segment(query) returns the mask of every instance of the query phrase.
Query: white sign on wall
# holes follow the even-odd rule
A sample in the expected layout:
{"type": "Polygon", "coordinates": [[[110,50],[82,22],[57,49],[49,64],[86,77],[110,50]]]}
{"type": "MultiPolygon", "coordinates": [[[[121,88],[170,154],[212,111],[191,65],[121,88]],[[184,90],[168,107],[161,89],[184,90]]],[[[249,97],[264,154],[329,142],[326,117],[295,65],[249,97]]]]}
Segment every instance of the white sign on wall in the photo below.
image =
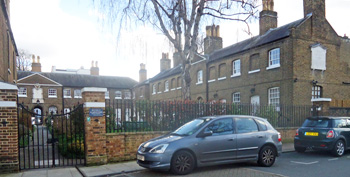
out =
{"type": "Polygon", "coordinates": [[[327,48],[326,48],[319,43],[317,43],[311,46],[312,59],[311,64],[311,69],[316,70],[320,70],[325,71],[326,69],[326,58],[327,48]]]}

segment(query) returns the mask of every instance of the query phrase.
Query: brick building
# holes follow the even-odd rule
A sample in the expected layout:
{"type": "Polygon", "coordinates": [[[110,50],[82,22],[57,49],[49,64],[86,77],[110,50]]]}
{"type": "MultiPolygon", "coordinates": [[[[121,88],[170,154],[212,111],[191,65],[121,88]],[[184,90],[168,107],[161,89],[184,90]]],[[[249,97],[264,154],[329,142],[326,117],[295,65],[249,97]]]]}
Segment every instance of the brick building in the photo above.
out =
{"type": "MultiPolygon", "coordinates": [[[[304,0],[304,18],[279,27],[277,25],[277,14],[274,10],[273,4],[263,0],[263,9],[260,13],[260,34],[256,36],[224,48],[222,48],[222,40],[219,33],[219,27],[214,25],[206,28],[206,37],[204,41],[205,54],[192,60],[191,73],[191,94],[192,100],[216,101],[240,103],[249,103],[267,105],[287,104],[292,105],[311,105],[316,101],[345,100],[350,99],[350,41],[348,37],[339,37],[325,17],[325,0],[304,0]]],[[[158,75],[143,82],[134,87],[138,100],[142,96],[151,100],[164,100],[181,99],[181,66],[176,52],[173,57],[175,67],[168,69],[162,69],[158,75]]],[[[161,67],[169,63],[168,55],[163,54],[161,67]]]]}
{"type": "Polygon", "coordinates": [[[41,67],[40,61],[33,60],[32,69],[32,71],[19,71],[17,83],[19,91],[18,92],[18,97],[19,103],[23,103],[30,108],[29,109],[39,113],[53,112],[54,113],[62,113],[59,111],[64,111],[65,113],[70,112],[72,107],[82,102],[81,88],[88,87],[107,88],[107,92],[105,94],[105,99],[114,99],[118,100],[125,99],[133,99],[133,94],[131,89],[137,82],[127,77],[107,76],[99,76],[99,68],[95,64],[90,69],[92,74],[77,74],[71,71],[74,70],[66,70],[67,72],[63,70],[58,70],[61,72],[53,72],[49,73],[41,72],[41,67]],[[33,67],[35,65],[39,65],[40,67],[33,67]]]}

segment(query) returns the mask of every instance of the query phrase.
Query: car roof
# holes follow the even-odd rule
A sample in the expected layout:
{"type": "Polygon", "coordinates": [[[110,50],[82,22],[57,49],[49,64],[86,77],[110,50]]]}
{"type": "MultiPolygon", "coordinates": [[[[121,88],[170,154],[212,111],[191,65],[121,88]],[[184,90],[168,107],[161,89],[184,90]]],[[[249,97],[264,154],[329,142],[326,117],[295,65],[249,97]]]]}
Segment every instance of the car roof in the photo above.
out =
{"type": "Polygon", "coordinates": [[[196,119],[214,119],[229,118],[253,118],[258,119],[265,120],[267,119],[259,117],[248,115],[220,115],[216,116],[210,116],[200,117],[196,119]]]}
{"type": "Polygon", "coordinates": [[[350,119],[350,117],[346,117],[336,116],[314,116],[312,117],[308,117],[308,119],[350,119]]]}

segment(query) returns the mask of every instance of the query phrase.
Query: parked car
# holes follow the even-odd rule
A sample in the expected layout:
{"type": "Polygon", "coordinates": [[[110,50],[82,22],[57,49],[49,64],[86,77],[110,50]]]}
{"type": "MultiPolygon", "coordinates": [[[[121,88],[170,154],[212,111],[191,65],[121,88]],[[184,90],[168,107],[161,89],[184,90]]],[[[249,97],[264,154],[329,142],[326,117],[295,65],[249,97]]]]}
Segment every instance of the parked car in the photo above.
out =
{"type": "Polygon", "coordinates": [[[138,149],[137,156],[137,162],[140,166],[151,169],[171,170],[174,174],[188,174],[196,167],[248,161],[257,161],[260,165],[268,167],[273,165],[277,156],[281,154],[282,148],[281,137],[280,133],[276,131],[266,119],[252,116],[224,115],[226,116],[219,116],[198,118],[185,124],[173,132],[168,134],[148,141],[141,144],[138,149]]]}
{"type": "Polygon", "coordinates": [[[294,146],[296,151],[301,153],[306,151],[306,149],[320,150],[324,150],[329,151],[335,156],[342,156],[346,150],[350,148],[350,117],[334,117],[328,116],[330,117],[311,117],[306,119],[301,128],[296,131],[294,142],[294,146]]]}

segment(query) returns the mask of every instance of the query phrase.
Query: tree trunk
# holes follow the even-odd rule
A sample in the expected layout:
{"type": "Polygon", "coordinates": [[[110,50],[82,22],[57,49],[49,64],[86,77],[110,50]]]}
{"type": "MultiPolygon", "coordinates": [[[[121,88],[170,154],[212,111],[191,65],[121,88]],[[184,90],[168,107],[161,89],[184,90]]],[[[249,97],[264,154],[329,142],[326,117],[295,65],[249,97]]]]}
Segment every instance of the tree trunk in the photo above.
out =
{"type": "Polygon", "coordinates": [[[184,66],[182,72],[182,92],[183,100],[191,100],[191,94],[190,89],[191,81],[190,70],[191,66],[188,62],[188,64],[182,65],[184,66]]]}

